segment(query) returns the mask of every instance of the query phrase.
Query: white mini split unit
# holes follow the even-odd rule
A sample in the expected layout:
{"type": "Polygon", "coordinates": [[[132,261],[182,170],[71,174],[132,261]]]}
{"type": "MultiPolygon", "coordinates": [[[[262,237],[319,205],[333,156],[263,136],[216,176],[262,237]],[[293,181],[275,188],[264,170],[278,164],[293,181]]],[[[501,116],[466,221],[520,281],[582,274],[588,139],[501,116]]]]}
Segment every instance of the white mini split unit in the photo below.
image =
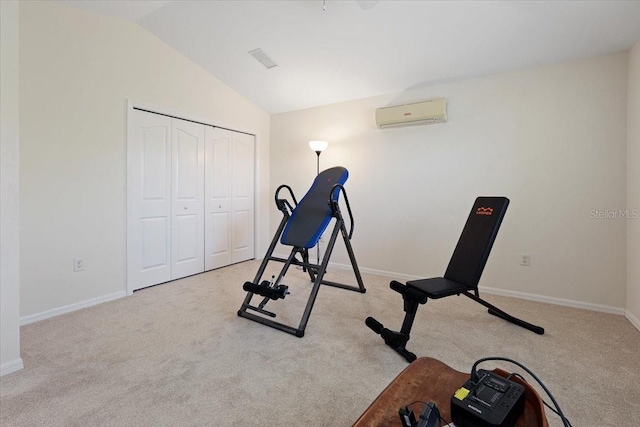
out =
{"type": "Polygon", "coordinates": [[[379,128],[385,128],[402,126],[441,123],[447,122],[447,102],[446,98],[441,98],[420,102],[380,108],[376,109],[376,123],[379,128]]]}

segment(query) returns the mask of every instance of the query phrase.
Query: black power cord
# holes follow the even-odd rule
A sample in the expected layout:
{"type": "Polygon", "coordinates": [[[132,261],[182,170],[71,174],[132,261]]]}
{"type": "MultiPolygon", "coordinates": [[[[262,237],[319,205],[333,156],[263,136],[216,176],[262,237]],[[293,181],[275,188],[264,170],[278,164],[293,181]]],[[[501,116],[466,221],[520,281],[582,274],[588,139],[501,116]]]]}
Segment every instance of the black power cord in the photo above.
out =
{"type": "MultiPolygon", "coordinates": [[[[557,415],[560,416],[559,412],[543,399],[541,398],[543,403],[546,407],[557,415]]],[[[521,378],[523,381],[528,383],[527,379],[522,376],[521,374],[517,373],[512,373],[506,378],[509,379],[514,376],[521,378]]],[[[567,418],[567,422],[568,422],[570,427],[573,427],[569,421],[567,418]]]]}
{"type": "MultiPolygon", "coordinates": [[[[474,364],[471,371],[471,380],[476,383],[478,379],[477,366],[481,363],[487,361],[503,361],[515,364],[526,371],[529,375],[537,381],[550,398],[556,409],[554,409],[543,400],[543,403],[559,416],[563,423],[564,427],[573,427],[563,413],[560,407],[554,397],[542,381],[530,370],[519,362],[508,358],[500,357],[487,357],[477,360],[474,364]]],[[[516,375],[522,378],[522,376],[518,374],[511,374],[516,375]]]]}

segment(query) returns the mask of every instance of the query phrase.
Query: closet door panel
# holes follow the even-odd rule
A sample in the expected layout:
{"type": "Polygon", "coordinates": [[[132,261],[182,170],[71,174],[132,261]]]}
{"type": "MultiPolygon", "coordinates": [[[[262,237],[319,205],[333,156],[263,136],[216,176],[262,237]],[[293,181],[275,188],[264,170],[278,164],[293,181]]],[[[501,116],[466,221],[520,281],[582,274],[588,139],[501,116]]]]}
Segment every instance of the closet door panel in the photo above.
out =
{"type": "Polygon", "coordinates": [[[254,193],[254,136],[236,132],[232,132],[231,174],[232,212],[232,261],[236,263],[254,258],[254,193]]]}
{"type": "Polygon", "coordinates": [[[205,259],[205,270],[209,270],[232,264],[231,249],[231,236],[229,231],[231,227],[230,158],[232,144],[231,131],[210,127],[206,127],[205,132],[205,259]]]}
{"type": "Polygon", "coordinates": [[[128,144],[127,237],[127,275],[128,289],[131,291],[167,281],[171,279],[171,182],[170,174],[171,166],[171,119],[164,116],[134,110],[132,114],[132,134],[128,144]]]}
{"type": "Polygon", "coordinates": [[[171,278],[176,279],[204,271],[204,217],[203,213],[204,201],[204,125],[177,119],[172,119],[172,251],[171,255],[172,263],[172,271],[171,278]]]}

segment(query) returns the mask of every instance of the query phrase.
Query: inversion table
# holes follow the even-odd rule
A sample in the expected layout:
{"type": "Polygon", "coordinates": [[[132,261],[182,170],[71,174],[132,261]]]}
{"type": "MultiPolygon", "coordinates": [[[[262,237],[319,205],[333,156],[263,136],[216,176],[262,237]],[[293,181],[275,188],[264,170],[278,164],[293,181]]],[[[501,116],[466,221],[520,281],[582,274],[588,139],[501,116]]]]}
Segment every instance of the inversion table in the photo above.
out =
{"type": "Polygon", "coordinates": [[[290,187],[286,185],[279,186],[275,193],[275,202],[283,217],[265,256],[253,281],[244,283],[243,288],[247,293],[238,315],[302,338],[321,284],[328,285],[362,293],[366,292],[350,242],[353,234],[354,221],[347,195],[343,186],[348,177],[348,171],[343,167],[333,167],[320,173],[302,200],[298,203],[290,187]],[[284,299],[289,292],[288,287],[281,283],[290,265],[301,266],[308,273],[313,286],[300,323],[297,328],[275,321],[276,314],[263,308],[269,300],[284,299]],[[333,249],[339,232],[341,232],[358,285],[354,286],[330,281],[323,279],[333,249]],[[309,249],[317,245],[320,238],[332,219],[335,219],[335,224],[321,263],[315,264],[309,261],[309,249]],[[266,280],[260,282],[269,261],[285,263],[279,274],[270,282],[266,280]],[[340,192],[344,194],[344,198],[350,219],[350,230],[348,234],[338,201],[340,192]],[[279,239],[284,246],[290,246],[291,250],[287,259],[272,255],[279,239]],[[280,198],[279,194],[282,189],[288,190],[293,205],[285,198],[280,198]],[[263,297],[262,301],[256,306],[251,305],[252,298],[256,294],[263,297]]]}

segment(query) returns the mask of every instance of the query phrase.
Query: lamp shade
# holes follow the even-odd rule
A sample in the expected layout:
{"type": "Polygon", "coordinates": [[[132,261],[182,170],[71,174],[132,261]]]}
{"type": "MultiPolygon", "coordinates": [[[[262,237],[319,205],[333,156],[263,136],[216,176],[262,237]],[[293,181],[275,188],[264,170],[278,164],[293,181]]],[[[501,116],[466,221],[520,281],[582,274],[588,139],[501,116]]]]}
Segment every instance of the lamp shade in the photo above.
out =
{"type": "Polygon", "coordinates": [[[328,141],[323,141],[316,140],[312,141],[309,141],[309,146],[313,151],[317,152],[321,152],[325,150],[328,146],[328,141]]]}

